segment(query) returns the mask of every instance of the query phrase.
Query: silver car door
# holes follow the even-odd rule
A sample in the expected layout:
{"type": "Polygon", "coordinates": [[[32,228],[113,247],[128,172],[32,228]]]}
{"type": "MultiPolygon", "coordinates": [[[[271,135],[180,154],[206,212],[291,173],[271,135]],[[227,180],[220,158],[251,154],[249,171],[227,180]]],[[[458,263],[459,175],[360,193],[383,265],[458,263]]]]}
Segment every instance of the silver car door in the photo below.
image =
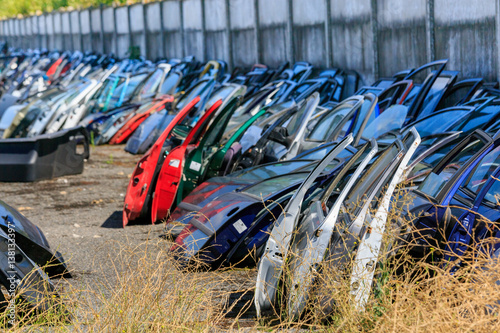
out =
{"type": "Polygon", "coordinates": [[[94,87],[91,81],[88,85],[83,88],[81,92],[66,105],[58,111],[54,118],[47,126],[46,133],[52,133],[56,132],[60,130],[63,123],[64,123],[72,109],[76,108],[77,106],[94,87]]]}
{"type": "Polygon", "coordinates": [[[312,225],[308,234],[304,235],[297,235],[297,239],[304,244],[293,249],[295,257],[317,258],[316,262],[303,266],[297,265],[306,260],[301,259],[290,260],[290,270],[295,279],[290,282],[291,287],[288,303],[288,313],[292,316],[297,317],[305,307],[307,300],[311,297],[310,292],[314,286],[316,291],[316,298],[320,300],[320,306],[316,309],[324,314],[331,312],[332,298],[330,290],[320,290],[326,281],[315,281],[319,276],[317,271],[331,272],[327,278],[337,278],[336,274],[343,275],[345,268],[349,266],[351,255],[358,240],[358,235],[362,232],[373,198],[394,171],[402,157],[404,144],[399,140],[383,151],[366,171],[361,178],[357,179],[356,185],[350,189],[344,199],[329,216],[336,213],[336,218],[326,219],[322,224],[312,225]],[[352,221],[350,215],[355,216],[352,221]]]}
{"type": "Polygon", "coordinates": [[[258,316],[260,317],[262,311],[270,308],[273,304],[279,279],[283,268],[284,258],[286,257],[293,230],[294,230],[301,211],[302,204],[306,193],[315,180],[334,158],[348,146],[354,138],[350,135],[344,139],[328,154],[324,157],[321,161],[312,171],[295,193],[276,222],[268,240],[263,254],[259,262],[255,294],[255,304],[258,316]]]}
{"type": "Polygon", "coordinates": [[[47,103],[47,107],[36,119],[30,126],[28,130],[27,137],[33,137],[42,134],[45,128],[47,123],[51,120],[57,109],[63,105],[65,98],[70,94],[67,92],[63,92],[52,101],[47,103]]]}
{"type": "Polygon", "coordinates": [[[102,85],[104,81],[99,81],[95,79],[92,79],[93,84],[91,89],[80,104],[74,107],[70,110],[67,119],[61,129],[68,129],[77,126],[79,122],[83,119],[89,109],[89,102],[93,99],[94,95],[98,92],[102,85]]]}
{"type": "Polygon", "coordinates": [[[313,201],[310,207],[309,216],[304,216],[302,220],[297,227],[297,232],[293,239],[290,249],[290,254],[286,261],[290,263],[287,269],[287,276],[290,295],[288,301],[288,311],[290,316],[296,317],[301,313],[305,306],[314,282],[315,275],[311,274],[324,258],[330,240],[335,228],[341,206],[352,187],[358,182],[361,174],[378,150],[377,143],[373,140],[361,148],[350,160],[328,187],[319,200],[313,201]],[[339,192],[331,208],[325,218],[326,203],[331,196],[333,192],[339,192]],[[353,169],[354,171],[344,186],[339,185],[347,178],[346,174],[353,169]]]}
{"type": "Polygon", "coordinates": [[[407,147],[407,151],[400,163],[398,168],[385,193],[374,217],[371,221],[367,229],[371,230],[370,234],[367,231],[361,241],[354,260],[351,281],[351,291],[355,297],[355,303],[358,309],[363,309],[367,301],[371,291],[373,279],[379,256],[382,243],[382,239],[385,231],[391,198],[397,184],[404,180],[404,170],[413,154],[421,142],[421,138],[415,128],[411,128],[408,138],[404,141],[409,141],[409,144],[405,143],[407,147]]]}
{"type": "Polygon", "coordinates": [[[302,122],[293,139],[287,152],[281,159],[286,160],[290,159],[294,157],[298,154],[300,148],[300,144],[307,131],[307,126],[315,111],[318,105],[319,105],[320,97],[318,92],[314,92],[306,101],[306,112],[303,118],[302,122]]]}

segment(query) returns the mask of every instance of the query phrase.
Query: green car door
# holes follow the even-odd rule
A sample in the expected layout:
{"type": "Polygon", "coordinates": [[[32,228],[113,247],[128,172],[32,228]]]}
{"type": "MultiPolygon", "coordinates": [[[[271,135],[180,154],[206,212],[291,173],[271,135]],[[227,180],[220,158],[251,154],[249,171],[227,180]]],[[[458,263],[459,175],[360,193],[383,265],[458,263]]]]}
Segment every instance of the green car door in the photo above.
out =
{"type": "MultiPolygon", "coordinates": [[[[239,142],[242,137],[249,127],[261,117],[265,115],[268,112],[264,109],[257,113],[245,122],[230,138],[226,143],[213,154],[208,164],[205,176],[203,177],[202,182],[213,177],[226,175],[221,173],[222,169],[224,165],[224,160],[228,151],[234,144],[239,142]]],[[[230,160],[234,162],[234,159],[230,160]]],[[[229,167],[228,170],[232,170],[229,167]]]]}
{"type": "Polygon", "coordinates": [[[211,177],[219,176],[224,163],[224,159],[226,154],[233,145],[238,142],[249,127],[259,118],[266,114],[266,110],[261,110],[249,119],[221,146],[221,142],[226,128],[232,115],[237,108],[237,105],[231,104],[231,111],[224,116],[221,112],[220,118],[215,119],[213,124],[196,150],[191,153],[186,160],[183,180],[181,186],[181,195],[177,197],[177,203],[180,203],[195,187],[211,177]],[[212,129],[217,135],[213,135],[211,140],[209,137],[212,129]],[[223,120],[219,123],[216,121],[223,120]],[[216,126],[219,129],[215,130],[216,126]]]}

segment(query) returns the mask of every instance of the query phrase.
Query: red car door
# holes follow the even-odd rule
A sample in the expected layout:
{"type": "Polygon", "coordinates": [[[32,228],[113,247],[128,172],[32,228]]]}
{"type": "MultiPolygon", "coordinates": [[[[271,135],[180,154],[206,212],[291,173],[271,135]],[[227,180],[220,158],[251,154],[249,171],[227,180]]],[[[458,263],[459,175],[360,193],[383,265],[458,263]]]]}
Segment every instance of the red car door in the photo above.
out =
{"type": "Polygon", "coordinates": [[[52,76],[56,73],[57,69],[61,64],[63,62],[63,58],[62,57],[58,59],[50,66],[51,67],[47,70],[46,75],[48,77],[50,78],[48,79],[52,79],[52,76]]]}
{"type": "Polygon", "coordinates": [[[176,124],[180,123],[184,119],[200,100],[199,95],[190,102],[180,111],[163,132],[154,144],[139,161],[131,176],[125,198],[123,214],[123,226],[127,225],[131,221],[148,215],[150,198],[155,185],[157,170],[161,165],[160,157],[165,140],[170,136],[172,131],[176,124]]]}
{"type": "Polygon", "coordinates": [[[154,193],[151,212],[151,219],[152,223],[164,218],[168,215],[171,206],[174,201],[183,172],[185,156],[188,149],[193,149],[199,144],[200,138],[205,131],[216,112],[222,103],[222,100],[219,100],[211,106],[209,110],[205,112],[201,118],[189,133],[182,145],[175,148],[168,154],[159,174],[154,193]]]}
{"type": "Polygon", "coordinates": [[[112,138],[109,142],[109,144],[120,144],[126,141],[139,126],[143,122],[152,114],[159,111],[163,108],[165,104],[169,102],[173,102],[173,96],[168,96],[159,102],[154,105],[148,110],[145,112],[134,115],[112,138]]]}

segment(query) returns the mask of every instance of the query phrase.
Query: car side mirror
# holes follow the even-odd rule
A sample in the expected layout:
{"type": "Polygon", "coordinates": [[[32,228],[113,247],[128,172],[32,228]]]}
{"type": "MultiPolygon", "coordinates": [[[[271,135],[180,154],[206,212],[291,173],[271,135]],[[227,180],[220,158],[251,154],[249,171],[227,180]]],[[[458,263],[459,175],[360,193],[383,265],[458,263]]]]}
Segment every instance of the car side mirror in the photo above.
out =
{"type": "Polygon", "coordinates": [[[289,136],[287,128],[283,127],[275,127],[271,132],[269,135],[269,139],[272,141],[276,142],[283,145],[288,148],[289,148],[290,144],[288,137],[289,136]]]}

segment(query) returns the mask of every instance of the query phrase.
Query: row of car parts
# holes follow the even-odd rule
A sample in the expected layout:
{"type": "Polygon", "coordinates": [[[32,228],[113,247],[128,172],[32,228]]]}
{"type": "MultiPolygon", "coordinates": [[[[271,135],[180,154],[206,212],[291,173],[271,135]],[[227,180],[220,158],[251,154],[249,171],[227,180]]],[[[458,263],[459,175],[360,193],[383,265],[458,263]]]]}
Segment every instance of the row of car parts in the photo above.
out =
{"type": "MultiPolygon", "coordinates": [[[[330,106],[320,105],[321,93],[316,91],[298,103],[282,104],[259,107],[259,113],[275,111],[263,122],[240,123],[241,135],[228,125],[246,99],[243,95],[207,104],[207,110],[197,123],[185,130],[185,120],[201,99],[196,98],[179,111],[153,146],[140,160],[131,177],[125,201],[123,219],[125,225],[133,221],[167,222],[166,227],[176,239],[171,249],[178,260],[188,266],[216,269],[223,266],[258,265],[255,304],[258,316],[285,306],[290,317],[300,318],[317,288],[317,277],[328,262],[328,269],[342,269],[350,280],[354,304],[361,310],[370,298],[390,208],[406,189],[395,189],[407,179],[411,181],[411,195],[427,199],[427,207],[416,199],[405,214],[420,217],[413,222],[417,231],[401,240],[412,245],[411,254],[424,257],[424,249],[441,246],[443,253],[462,253],[482,239],[497,235],[491,233],[491,225],[482,228],[481,239],[464,238],[471,230],[458,230],[463,223],[465,213],[486,216],[479,208],[485,206],[483,193],[479,202],[470,191],[468,202],[462,198],[462,214],[430,211],[437,206],[430,188],[442,191],[463,189],[465,177],[472,177],[478,195],[489,188],[490,199],[498,193],[495,186],[498,152],[493,149],[499,124],[498,90],[480,80],[456,81],[457,73],[443,71],[446,61],[439,61],[396,76],[386,88],[378,88],[386,82],[382,79],[373,87],[363,87],[354,95],[330,106]],[[456,217],[455,230],[436,243],[443,217],[450,221],[452,215],[456,217]],[[479,137],[490,144],[488,158],[469,146],[479,137]],[[424,79],[416,80],[424,71],[428,72],[424,79]],[[284,288],[284,280],[288,280],[290,288],[284,288]]],[[[330,312],[335,300],[325,303],[324,313],[330,312]]],[[[448,254],[441,258],[444,266],[452,260],[448,254]]],[[[481,249],[495,254],[498,246],[481,249]]],[[[457,194],[448,192],[448,198],[457,194]]],[[[459,206],[458,198],[452,204],[459,206]]]]}
{"type": "MultiPolygon", "coordinates": [[[[0,130],[5,139],[0,141],[0,161],[4,160],[1,146],[15,142],[67,135],[73,152],[81,145],[80,159],[88,158],[88,144],[125,144],[125,150],[134,154],[143,154],[131,176],[124,202],[123,224],[165,222],[167,230],[175,239],[171,249],[177,259],[188,267],[203,264],[205,268],[239,265],[259,267],[254,302],[259,316],[282,305],[291,317],[300,318],[317,289],[317,279],[323,269],[343,271],[349,280],[355,306],[362,309],[369,299],[388,219],[388,212],[408,190],[414,199],[411,205],[399,207],[408,216],[419,216],[413,222],[416,231],[397,241],[409,244],[414,257],[424,257],[430,247],[443,248],[442,265],[459,258],[472,246],[492,254],[498,252],[498,246],[486,246],[485,239],[499,236],[493,222],[485,222],[483,217],[496,222],[498,185],[495,181],[500,176],[497,132],[500,126],[499,86],[477,79],[458,80],[459,72],[445,70],[446,60],[437,61],[381,79],[370,86],[362,86],[358,74],[337,69],[317,71],[308,63],[285,64],[277,69],[258,64],[248,72],[238,69],[229,74],[223,61],[212,61],[202,64],[191,57],[157,62],[121,60],[91,55],[31,52],[6,55],[1,75],[3,95],[0,107],[0,130]],[[289,280],[291,288],[284,288],[283,280],[289,280]]],[[[334,301],[324,303],[325,313],[331,311],[334,301]]]]}

